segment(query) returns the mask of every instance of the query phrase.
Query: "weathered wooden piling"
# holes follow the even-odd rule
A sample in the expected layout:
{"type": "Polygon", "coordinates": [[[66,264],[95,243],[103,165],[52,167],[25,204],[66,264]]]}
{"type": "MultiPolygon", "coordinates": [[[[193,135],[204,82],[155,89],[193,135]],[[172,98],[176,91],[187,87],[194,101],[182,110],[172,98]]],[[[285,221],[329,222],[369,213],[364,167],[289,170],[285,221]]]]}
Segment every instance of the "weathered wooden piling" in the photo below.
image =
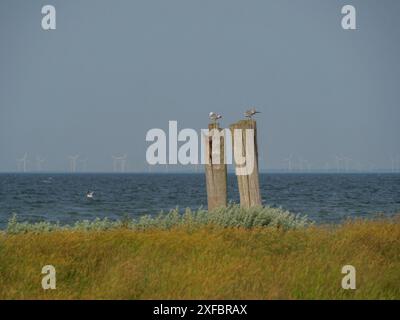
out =
{"type": "Polygon", "coordinates": [[[234,157],[234,161],[238,183],[238,187],[240,195],[240,203],[241,207],[248,208],[262,205],[259,184],[258,153],[256,120],[250,119],[248,120],[242,120],[230,126],[232,136],[234,157]],[[243,164],[238,164],[235,155],[236,152],[247,160],[243,164]],[[250,158],[254,166],[252,171],[246,171],[246,167],[252,167],[251,163],[247,163],[250,158]],[[245,130],[248,129],[252,129],[254,133],[253,137],[250,135],[246,140],[246,135],[250,133],[245,130]],[[239,131],[235,134],[235,129],[242,129],[239,131]],[[247,146],[247,143],[251,143],[253,146],[247,146]],[[250,152],[254,154],[247,154],[250,152]],[[237,173],[241,172],[241,174],[237,173]]]}
{"type": "Polygon", "coordinates": [[[213,133],[221,133],[223,129],[221,129],[217,123],[210,123],[208,127],[210,133],[205,139],[205,152],[206,162],[205,166],[206,182],[208,206],[208,210],[212,210],[221,207],[227,207],[227,166],[225,162],[225,137],[221,136],[219,140],[219,150],[217,145],[214,145],[215,140],[213,141],[213,133]]]}

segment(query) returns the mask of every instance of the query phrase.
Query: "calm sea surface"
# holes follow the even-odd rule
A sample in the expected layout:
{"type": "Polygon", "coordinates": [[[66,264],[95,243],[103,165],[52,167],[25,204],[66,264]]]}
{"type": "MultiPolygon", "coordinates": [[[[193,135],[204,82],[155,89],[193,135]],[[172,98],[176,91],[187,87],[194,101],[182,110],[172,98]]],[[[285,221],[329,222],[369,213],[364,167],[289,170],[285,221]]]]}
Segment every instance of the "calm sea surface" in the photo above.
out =
{"type": "MultiPolygon", "coordinates": [[[[184,208],[189,207],[194,209],[207,206],[204,174],[77,174],[73,175],[63,174],[0,174],[0,229],[4,228],[12,213],[16,213],[19,220],[30,221],[58,221],[63,224],[69,224],[81,219],[94,219],[95,217],[115,219],[128,215],[134,217],[146,214],[156,214],[161,210],[168,210],[175,207],[184,208]],[[90,190],[95,192],[94,199],[87,199],[85,193],[90,190]]],[[[339,222],[348,217],[362,217],[373,218],[378,212],[390,216],[400,212],[400,174],[261,174],[260,179],[262,198],[266,205],[285,208],[292,212],[306,214],[318,223],[331,223],[339,222]]],[[[235,175],[228,175],[228,198],[238,203],[239,199],[235,175]]]]}

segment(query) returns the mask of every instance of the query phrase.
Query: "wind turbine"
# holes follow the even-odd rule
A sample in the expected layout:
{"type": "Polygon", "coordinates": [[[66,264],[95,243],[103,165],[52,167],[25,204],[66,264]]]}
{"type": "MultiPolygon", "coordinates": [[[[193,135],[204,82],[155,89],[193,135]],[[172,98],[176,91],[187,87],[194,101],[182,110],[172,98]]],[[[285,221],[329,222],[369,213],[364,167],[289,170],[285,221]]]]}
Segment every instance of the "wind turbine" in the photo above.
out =
{"type": "Polygon", "coordinates": [[[82,170],[84,173],[87,169],[87,165],[88,159],[86,158],[84,159],[82,159],[79,161],[82,165],[82,170]]]}
{"type": "Polygon", "coordinates": [[[114,172],[118,172],[118,168],[119,168],[119,172],[125,172],[127,159],[127,155],[126,154],[124,155],[119,157],[117,156],[112,156],[113,160],[113,168],[114,172]]]}
{"type": "Polygon", "coordinates": [[[400,155],[397,155],[396,160],[395,172],[398,172],[396,173],[400,172],[400,155]]]}
{"type": "Polygon", "coordinates": [[[121,172],[123,172],[123,174],[126,170],[127,159],[127,155],[126,154],[119,159],[121,168],[121,172]]]}
{"type": "Polygon", "coordinates": [[[362,172],[363,168],[362,170],[363,167],[363,164],[359,161],[357,161],[357,168],[358,172],[362,172]]]}
{"type": "Polygon", "coordinates": [[[345,167],[345,171],[348,172],[349,170],[349,165],[352,160],[353,159],[346,157],[341,158],[344,160],[345,167]]]}
{"type": "Polygon", "coordinates": [[[391,159],[391,173],[394,173],[395,172],[395,168],[397,160],[395,156],[394,158],[393,156],[389,159],[391,159]]]}
{"type": "Polygon", "coordinates": [[[308,172],[311,172],[311,168],[312,166],[310,162],[306,159],[304,160],[305,162],[306,168],[308,172]]]}
{"type": "Polygon", "coordinates": [[[69,159],[70,165],[70,169],[72,173],[75,173],[77,168],[77,161],[80,156],[78,155],[73,155],[72,157],[72,155],[68,157],[69,159]]]}
{"type": "Polygon", "coordinates": [[[299,171],[310,171],[311,166],[308,160],[306,159],[301,158],[303,157],[299,157],[299,171]]]}
{"type": "Polygon", "coordinates": [[[116,172],[117,170],[117,164],[118,158],[114,156],[112,156],[113,162],[113,172],[116,172]]]}
{"type": "Polygon", "coordinates": [[[298,170],[299,172],[303,171],[303,160],[300,156],[298,159],[298,170]]]}
{"type": "Polygon", "coordinates": [[[288,163],[288,171],[291,172],[292,170],[292,164],[293,156],[292,154],[287,158],[283,159],[283,161],[288,163]]]}
{"type": "Polygon", "coordinates": [[[36,158],[36,167],[37,171],[40,171],[38,172],[42,171],[43,168],[42,165],[45,161],[45,158],[43,158],[37,155],[36,158]]]}
{"type": "Polygon", "coordinates": [[[21,169],[23,170],[21,171],[25,173],[27,170],[27,161],[28,163],[27,156],[28,156],[26,152],[23,157],[19,159],[15,160],[17,161],[17,166],[18,170],[22,170],[21,169]]]}
{"type": "Polygon", "coordinates": [[[400,168],[400,155],[396,155],[391,157],[392,167],[392,173],[394,173],[399,172],[400,168]]]}
{"type": "Polygon", "coordinates": [[[335,159],[336,163],[337,173],[339,173],[341,169],[341,162],[343,159],[343,158],[337,155],[335,155],[335,159]]]}

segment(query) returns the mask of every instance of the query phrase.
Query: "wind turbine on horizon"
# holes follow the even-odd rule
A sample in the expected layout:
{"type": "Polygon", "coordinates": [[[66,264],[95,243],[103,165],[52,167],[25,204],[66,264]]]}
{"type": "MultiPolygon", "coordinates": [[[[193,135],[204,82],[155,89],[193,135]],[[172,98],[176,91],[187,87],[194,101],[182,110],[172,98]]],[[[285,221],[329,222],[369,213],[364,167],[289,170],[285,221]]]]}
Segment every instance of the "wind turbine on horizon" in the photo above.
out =
{"type": "Polygon", "coordinates": [[[398,155],[396,160],[397,160],[396,172],[400,172],[400,155],[398,155]]]}
{"type": "Polygon", "coordinates": [[[79,160],[79,163],[83,164],[82,165],[82,170],[80,171],[86,172],[87,168],[88,159],[87,158],[79,160]]]}
{"type": "Polygon", "coordinates": [[[308,160],[301,157],[299,157],[299,171],[310,171],[310,167],[311,167],[309,162],[308,160]]]}
{"type": "Polygon", "coordinates": [[[342,158],[344,161],[345,167],[345,171],[348,172],[349,172],[350,165],[351,161],[352,161],[354,160],[348,157],[344,157],[342,158]]]}
{"type": "Polygon", "coordinates": [[[19,159],[15,160],[17,161],[17,166],[18,170],[24,172],[24,174],[27,170],[27,162],[29,162],[29,160],[27,160],[28,155],[27,154],[26,152],[23,157],[19,159]]]}
{"type": "Polygon", "coordinates": [[[119,172],[124,173],[126,169],[127,155],[125,154],[122,156],[112,156],[113,160],[113,171],[115,172],[119,172]]]}
{"type": "Polygon", "coordinates": [[[311,164],[307,159],[304,159],[304,161],[306,168],[307,172],[311,172],[312,165],[311,164]]]}
{"type": "Polygon", "coordinates": [[[42,171],[43,169],[43,165],[42,167],[43,163],[47,160],[46,159],[41,157],[38,155],[36,157],[36,168],[38,172],[42,171]]]}
{"type": "Polygon", "coordinates": [[[337,155],[335,155],[336,169],[336,170],[338,174],[341,170],[341,161],[345,160],[343,159],[344,158],[337,155]]]}
{"type": "Polygon", "coordinates": [[[396,173],[400,171],[400,155],[395,155],[391,157],[391,171],[392,173],[396,173]]]}
{"type": "Polygon", "coordinates": [[[396,159],[397,161],[396,157],[391,156],[393,157],[390,158],[391,162],[391,173],[394,173],[395,172],[396,162],[397,162],[396,159]]]}
{"type": "Polygon", "coordinates": [[[293,156],[291,153],[288,157],[288,158],[283,159],[283,161],[288,163],[288,171],[291,172],[292,170],[292,164],[293,156]]]}
{"type": "Polygon", "coordinates": [[[72,155],[68,156],[70,164],[70,169],[72,173],[75,173],[77,168],[77,161],[80,156],[78,155],[72,155]]]}

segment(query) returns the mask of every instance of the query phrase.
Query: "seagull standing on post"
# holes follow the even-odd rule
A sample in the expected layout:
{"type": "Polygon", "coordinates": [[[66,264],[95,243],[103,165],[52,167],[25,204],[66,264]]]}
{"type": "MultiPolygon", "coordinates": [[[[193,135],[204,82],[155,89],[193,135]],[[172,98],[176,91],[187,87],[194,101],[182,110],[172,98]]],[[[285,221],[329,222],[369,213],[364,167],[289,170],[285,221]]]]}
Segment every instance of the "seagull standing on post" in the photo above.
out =
{"type": "Polygon", "coordinates": [[[254,108],[253,108],[249,110],[248,110],[244,113],[245,117],[250,118],[248,119],[252,119],[253,116],[258,113],[262,113],[258,111],[254,108]]]}
{"type": "Polygon", "coordinates": [[[219,114],[217,114],[213,112],[210,112],[209,115],[210,120],[214,122],[214,123],[218,122],[216,121],[220,119],[223,117],[219,114]]]}

